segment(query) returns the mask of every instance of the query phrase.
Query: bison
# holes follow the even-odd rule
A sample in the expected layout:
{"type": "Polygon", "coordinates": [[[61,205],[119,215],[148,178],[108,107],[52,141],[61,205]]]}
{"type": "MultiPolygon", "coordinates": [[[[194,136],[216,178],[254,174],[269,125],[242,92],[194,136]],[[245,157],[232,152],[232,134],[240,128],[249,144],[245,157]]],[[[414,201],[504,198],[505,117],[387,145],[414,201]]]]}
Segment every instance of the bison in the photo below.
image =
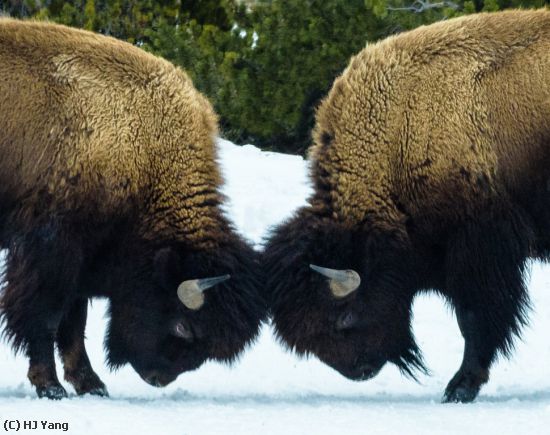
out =
{"type": "Polygon", "coordinates": [[[425,368],[411,329],[411,305],[416,294],[430,289],[444,296],[455,311],[465,343],[463,363],[446,388],[444,402],[471,402],[489,378],[489,369],[499,354],[509,357],[516,337],[526,322],[529,300],[525,285],[526,261],[550,258],[550,10],[482,14],[445,21],[391,37],[367,47],[354,57],[318,109],[310,158],[314,192],[307,205],[271,233],[264,254],[270,303],[276,331],[283,343],[300,354],[313,354],[351,380],[365,380],[374,377],[388,361],[413,377],[425,368]]]}
{"type": "Polygon", "coordinates": [[[130,363],[145,381],[156,386],[165,386],[184,371],[196,369],[207,359],[230,361],[256,336],[267,308],[258,290],[258,260],[254,250],[236,233],[222,212],[223,198],[218,189],[222,181],[216,159],[215,140],[217,120],[210,104],[194,87],[184,71],[123,41],[58,25],[1,18],[0,29],[0,243],[8,252],[0,307],[6,335],[16,351],[24,351],[30,360],[29,377],[39,396],[58,399],[67,396],[55,373],[54,348],[56,344],[64,365],[65,378],[79,394],[108,394],[104,385],[92,369],[83,344],[88,299],[95,296],[108,298],[110,320],[105,344],[111,368],[130,363]]]}

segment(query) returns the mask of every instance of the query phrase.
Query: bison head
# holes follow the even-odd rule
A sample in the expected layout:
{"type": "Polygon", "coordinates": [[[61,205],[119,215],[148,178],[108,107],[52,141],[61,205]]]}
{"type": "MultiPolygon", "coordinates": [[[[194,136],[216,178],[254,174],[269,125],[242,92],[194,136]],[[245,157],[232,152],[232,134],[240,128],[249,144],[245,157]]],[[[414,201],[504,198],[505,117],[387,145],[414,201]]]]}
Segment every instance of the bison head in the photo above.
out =
{"type": "Polygon", "coordinates": [[[424,370],[421,358],[413,337],[410,325],[412,300],[417,283],[414,263],[405,244],[396,235],[347,226],[330,218],[315,215],[311,208],[304,208],[290,221],[276,229],[267,244],[264,256],[271,307],[275,329],[282,341],[299,354],[313,354],[346,377],[356,380],[364,380],[375,376],[387,361],[394,363],[405,373],[414,377],[414,369],[424,370]]]}
{"type": "Polygon", "coordinates": [[[257,336],[260,324],[266,313],[265,303],[258,293],[258,264],[255,252],[236,236],[233,240],[212,250],[194,250],[190,247],[176,244],[168,247],[149,247],[131,250],[120,274],[123,280],[111,298],[110,313],[111,318],[106,343],[109,364],[113,369],[129,362],[145,381],[154,386],[164,386],[171,382],[182,372],[196,369],[208,359],[230,362],[257,336]]]}

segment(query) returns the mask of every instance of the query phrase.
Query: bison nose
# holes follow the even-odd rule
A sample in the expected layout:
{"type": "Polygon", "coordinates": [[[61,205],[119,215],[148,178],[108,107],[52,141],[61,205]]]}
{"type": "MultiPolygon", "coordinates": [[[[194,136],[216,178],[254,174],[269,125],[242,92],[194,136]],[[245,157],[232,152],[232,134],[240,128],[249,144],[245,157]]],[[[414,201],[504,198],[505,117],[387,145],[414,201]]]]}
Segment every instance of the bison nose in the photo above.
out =
{"type": "Polygon", "coordinates": [[[160,387],[162,386],[160,382],[159,376],[156,374],[152,374],[145,377],[144,378],[145,381],[149,384],[156,387],[160,387]]]}
{"type": "Polygon", "coordinates": [[[165,376],[158,372],[154,371],[143,376],[144,381],[148,383],[150,385],[156,387],[163,387],[169,384],[174,378],[172,377],[165,376]]]}
{"type": "Polygon", "coordinates": [[[154,387],[164,387],[177,378],[179,376],[171,373],[157,370],[151,370],[143,372],[138,372],[142,379],[150,385],[154,387]]]}
{"type": "Polygon", "coordinates": [[[377,366],[370,364],[364,364],[359,367],[357,371],[357,375],[355,379],[355,380],[362,381],[370,379],[374,377],[378,374],[382,367],[383,366],[377,366]]]}
{"type": "Polygon", "coordinates": [[[372,363],[362,362],[352,367],[347,367],[343,369],[338,370],[340,373],[349,379],[355,381],[364,381],[372,378],[376,376],[380,371],[385,363],[372,363]]]}

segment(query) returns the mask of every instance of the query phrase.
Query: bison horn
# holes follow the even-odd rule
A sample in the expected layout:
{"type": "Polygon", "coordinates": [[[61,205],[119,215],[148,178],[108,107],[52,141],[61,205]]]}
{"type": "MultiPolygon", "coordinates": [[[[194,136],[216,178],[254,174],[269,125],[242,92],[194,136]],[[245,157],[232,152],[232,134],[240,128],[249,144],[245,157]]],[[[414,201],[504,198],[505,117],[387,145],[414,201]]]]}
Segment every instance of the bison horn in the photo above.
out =
{"type": "Polygon", "coordinates": [[[201,308],[204,303],[204,291],[231,278],[229,274],[220,276],[207,278],[183,281],[178,287],[177,292],[178,297],[186,307],[192,310],[197,310],[201,308]]]}
{"type": "Polygon", "coordinates": [[[356,290],[360,286],[361,280],[359,274],[355,271],[350,269],[346,270],[339,270],[326,268],[310,264],[311,269],[320,274],[329,278],[329,286],[333,295],[337,298],[344,298],[356,290]]]}

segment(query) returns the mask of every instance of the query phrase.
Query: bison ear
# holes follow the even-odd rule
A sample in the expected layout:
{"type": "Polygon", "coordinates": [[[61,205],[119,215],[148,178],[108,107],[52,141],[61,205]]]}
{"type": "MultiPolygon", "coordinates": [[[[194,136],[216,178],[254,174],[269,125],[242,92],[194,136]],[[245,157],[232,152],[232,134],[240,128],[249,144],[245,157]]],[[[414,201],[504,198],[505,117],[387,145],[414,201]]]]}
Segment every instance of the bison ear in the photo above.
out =
{"type": "Polygon", "coordinates": [[[171,290],[176,286],[180,279],[178,272],[181,267],[181,260],[177,252],[171,247],[158,249],[154,257],[154,273],[157,280],[166,290],[171,290]]]}

